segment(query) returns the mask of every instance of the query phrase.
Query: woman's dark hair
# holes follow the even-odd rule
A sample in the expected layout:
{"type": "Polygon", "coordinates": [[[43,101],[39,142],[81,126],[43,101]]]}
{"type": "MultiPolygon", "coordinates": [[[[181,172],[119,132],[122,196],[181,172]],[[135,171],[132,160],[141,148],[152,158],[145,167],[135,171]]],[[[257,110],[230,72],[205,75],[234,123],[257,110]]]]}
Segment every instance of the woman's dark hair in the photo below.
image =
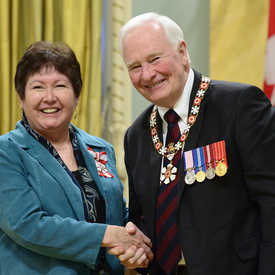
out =
{"type": "Polygon", "coordinates": [[[72,49],[64,42],[60,42],[38,41],[29,46],[22,57],[17,66],[14,82],[15,82],[15,89],[22,100],[25,96],[25,87],[29,77],[34,74],[39,72],[43,68],[48,68],[53,67],[60,73],[66,76],[72,84],[76,98],[80,95],[82,84],[80,65],[72,49]]]}

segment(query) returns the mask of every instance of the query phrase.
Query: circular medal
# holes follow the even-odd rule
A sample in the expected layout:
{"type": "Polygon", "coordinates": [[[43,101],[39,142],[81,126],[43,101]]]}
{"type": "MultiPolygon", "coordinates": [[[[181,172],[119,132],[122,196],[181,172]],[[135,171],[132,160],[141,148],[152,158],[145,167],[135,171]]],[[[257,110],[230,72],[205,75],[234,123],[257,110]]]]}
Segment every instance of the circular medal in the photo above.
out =
{"type": "Polygon", "coordinates": [[[215,170],[211,167],[209,167],[206,171],[206,178],[210,180],[214,178],[215,176],[215,170]]]}
{"type": "Polygon", "coordinates": [[[199,182],[203,182],[205,179],[205,175],[204,171],[200,170],[196,175],[196,180],[199,182]]]}
{"type": "Polygon", "coordinates": [[[222,176],[224,176],[227,172],[227,168],[226,164],[225,164],[221,162],[216,166],[216,174],[221,177],[222,176]]]}
{"type": "Polygon", "coordinates": [[[188,171],[185,176],[185,180],[186,184],[190,185],[194,183],[196,178],[195,174],[193,173],[195,172],[188,171]]]}

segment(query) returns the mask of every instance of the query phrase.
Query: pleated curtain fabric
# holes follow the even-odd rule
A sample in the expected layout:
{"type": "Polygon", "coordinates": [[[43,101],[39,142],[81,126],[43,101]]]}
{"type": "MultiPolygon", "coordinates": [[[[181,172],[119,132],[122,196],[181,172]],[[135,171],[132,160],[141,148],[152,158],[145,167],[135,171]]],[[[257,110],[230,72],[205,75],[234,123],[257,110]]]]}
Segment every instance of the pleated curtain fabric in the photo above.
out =
{"type": "Polygon", "coordinates": [[[78,114],[78,118],[72,120],[73,124],[94,135],[101,136],[101,48],[100,40],[101,38],[102,10],[102,0],[93,1],[89,0],[31,0],[1,0],[0,17],[0,91],[0,135],[14,129],[16,122],[21,118],[21,112],[13,82],[17,64],[27,47],[32,43],[40,40],[55,41],[64,41],[73,49],[80,63],[81,67],[83,82],[83,86],[79,104],[77,108],[78,114]]]}

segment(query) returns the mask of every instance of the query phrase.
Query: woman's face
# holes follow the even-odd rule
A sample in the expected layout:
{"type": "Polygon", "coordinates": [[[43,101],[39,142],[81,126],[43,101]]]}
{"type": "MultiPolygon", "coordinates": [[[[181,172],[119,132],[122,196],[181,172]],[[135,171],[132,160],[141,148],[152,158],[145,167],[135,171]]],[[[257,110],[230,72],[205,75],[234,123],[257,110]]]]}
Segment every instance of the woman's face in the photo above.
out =
{"type": "Polygon", "coordinates": [[[28,78],[25,88],[25,96],[24,101],[18,96],[21,107],[27,118],[29,124],[40,136],[48,137],[61,131],[67,131],[75,109],[80,99],[75,97],[73,88],[69,80],[65,75],[61,74],[52,67],[47,68],[43,67],[39,72],[32,75],[28,78]]]}

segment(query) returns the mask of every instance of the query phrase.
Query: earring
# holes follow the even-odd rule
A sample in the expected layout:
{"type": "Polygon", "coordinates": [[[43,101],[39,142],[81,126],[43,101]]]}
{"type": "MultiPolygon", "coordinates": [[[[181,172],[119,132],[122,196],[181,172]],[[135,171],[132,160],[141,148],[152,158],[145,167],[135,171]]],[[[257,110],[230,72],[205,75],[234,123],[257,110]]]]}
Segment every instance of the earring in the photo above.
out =
{"type": "Polygon", "coordinates": [[[78,118],[77,117],[77,109],[75,109],[75,114],[74,119],[78,118]]]}
{"type": "Polygon", "coordinates": [[[22,108],[21,115],[21,120],[24,120],[25,118],[25,114],[23,109],[22,108]]]}

